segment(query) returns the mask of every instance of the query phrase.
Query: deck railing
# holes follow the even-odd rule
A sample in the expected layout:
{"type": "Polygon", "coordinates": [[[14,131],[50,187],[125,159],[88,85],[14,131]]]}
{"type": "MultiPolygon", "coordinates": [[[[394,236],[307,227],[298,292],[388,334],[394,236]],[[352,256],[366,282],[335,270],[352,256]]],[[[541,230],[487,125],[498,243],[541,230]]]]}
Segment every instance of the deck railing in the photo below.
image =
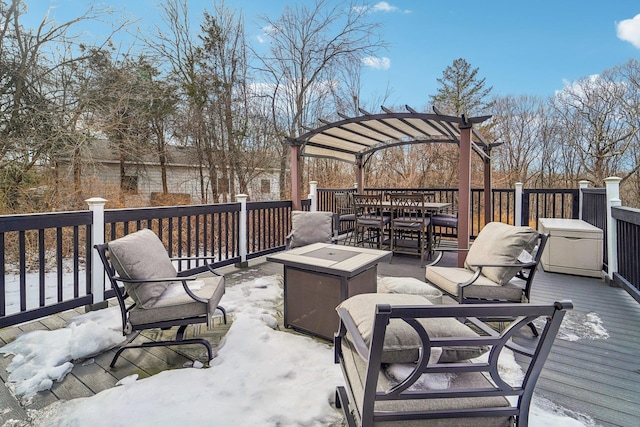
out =
{"type": "Polygon", "coordinates": [[[603,269],[608,270],[608,248],[607,217],[606,188],[582,188],[582,196],[581,219],[603,230],[603,269]]]}
{"type": "Polygon", "coordinates": [[[92,255],[92,244],[90,234],[93,218],[92,213],[88,211],[68,212],[25,215],[0,216],[0,328],[17,323],[35,319],[79,306],[92,303],[91,288],[91,269],[86,267],[92,255]]]}
{"type": "MultiPolygon", "coordinates": [[[[208,257],[216,267],[232,264],[243,265],[246,261],[284,248],[286,236],[290,229],[292,201],[249,202],[239,197],[239,203],[186,206],[87,211],[5,216],[0,216],[0,322],[0,328],[35,319],[78,306],[99,303],[112,296],[112,291],[105,288],[104,274],[97,258],[93,256],[92,244],[111,240],[142,228],[150,228],[157,233],[173,257],[208,257]]],[[[497,189],[492,191],[493,220],[519,225],[524,219],[533,226],[540,217],[578,218],[576,190],[539,190],[497,189]]],[[[626,208],[615,208],[612,215],[618,235],[615,246],[616,262],[607,270],[610,278],[631,292],[639,293],[640,281],[637,259],[640,248],[640,211],[626,208]]],[[[313,189],[312,197],[302,202],[303,210],[335,210],[334,192],[356,190],[352,189],[313,189]]],[[[472,194],[472,229],[475,236],[484,223],[483,190],[473,189],[472,194]]],[[[457,189],[417,189],[432,193],[435,201],[449,202],[457,209],[457,189]]],[[[585,209],[585,219],[599,226],[601,213],[592,215],[585,209]]],[[[205,268],[203,262],[194,262],[180,268],[205,268]]],[[[588,194],[599,192],[583,191],[585,201],[588,194]]],[[[583,201],[583,205],[591,206],[595,203],[583,201]]],[[[367,189],[367,191],[384,191],[384,189],[367,189]]]]}
{"type": "MultiPolygon", "coordinates": [[[[127,209],[101,210],[103,223],[95,224],[95,212],[88,211],[6,216],[0,216],[0,307],[0,328],[40,318],[61,311],[101,302],[113,296],[113,290],[106,288],[102,268],[92,250],[93,244],[114,239],[143,228],[150,228],[161,238],[171,257],[208,257],[215,267],[244,262],[249,259],[283,249],[286,236],[290,229],[291,201],[239,203],[127,209]],[[103,231],[102,236],[90,236],[99,226],[103,231]],[[243,204],[246,226],[240,227],[243,204]],[[245,245],[241,244],[240,234],[245,237],[245,245]]],[[[177,267],[206,269],[204,260],[193,260],[177,267]]],[[[310,200],[303,202],[303,209],[310,210],[310,200]]]]}
{"type": "Polygon", "coordinates": [[[624,288],[640,303],[640,264],[639,260],[640,248],[640,209],[636,209],[623,207],[612,207],[612,216],[615,220],[617,245],[615,265],[608,270],[613,272],[612,278],[615,284],[624,288]]]}

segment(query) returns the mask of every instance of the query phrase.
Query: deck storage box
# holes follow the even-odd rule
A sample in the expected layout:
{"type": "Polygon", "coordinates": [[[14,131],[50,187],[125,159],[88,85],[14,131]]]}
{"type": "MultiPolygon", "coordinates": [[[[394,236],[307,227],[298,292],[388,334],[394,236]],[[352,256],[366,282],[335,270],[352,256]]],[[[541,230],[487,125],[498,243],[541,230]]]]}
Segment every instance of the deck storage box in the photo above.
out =
{"type": "Polygon", "coordinates": [[[550,234],[541,261],[544,271],[602,278],[603,250],[603,230],[584,221],[575,219],[541,218],[539,222],[539,232],[550,234]]]}

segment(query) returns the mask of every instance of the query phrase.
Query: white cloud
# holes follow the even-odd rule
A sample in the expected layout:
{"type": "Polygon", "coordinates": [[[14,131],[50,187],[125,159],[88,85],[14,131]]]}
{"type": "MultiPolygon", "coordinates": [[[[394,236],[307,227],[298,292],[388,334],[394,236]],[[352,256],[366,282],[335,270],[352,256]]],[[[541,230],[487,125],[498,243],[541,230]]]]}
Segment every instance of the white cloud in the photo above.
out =
{"type": "Polygon", "coordinates": [[[256,36],[256,40],[261,44],[267,43],[269,39],[269,35],[276,32],[277,28],[273,26],[270,25],[262,27],[262,33],[256,36]]]}
{"type": "Polygon", "coordinates": [[[632,19],[627,19],[620,22],[616,24],[617,36],[622,40],[627,41],[640,50],[640,13],[632,19]]]}
{"type": "MultiPolygon", "coordinates": [[[[372,6],[356,6],[353,8],[356,12],[361,13],[367,12],[372,13],[379,12],[383,12],[387,13],[392,12],[398,12],[399,8],[388,3],[389,2],[381,1],[372,6]]],[[[411,13],[411,10],[403,10],[402,13],[406,14],[411,13]]]]}
{"type": "Polygon", "coordinates": [[[380,57],[382,58],[370,56],[362,59],[362,62],[367,66],[375,69],[386,70],[391,67],[391,60],[386,57],[380,57]]]}
{"type": "Polygon", "coordinates": [[[372,10],[376,12],[380,11],[385,12],[393,12],[397,10],[398,10],[398,8],[389,4],[389,3],[382,1],[384,2],[379,2],[372,7],[372,10]]]}

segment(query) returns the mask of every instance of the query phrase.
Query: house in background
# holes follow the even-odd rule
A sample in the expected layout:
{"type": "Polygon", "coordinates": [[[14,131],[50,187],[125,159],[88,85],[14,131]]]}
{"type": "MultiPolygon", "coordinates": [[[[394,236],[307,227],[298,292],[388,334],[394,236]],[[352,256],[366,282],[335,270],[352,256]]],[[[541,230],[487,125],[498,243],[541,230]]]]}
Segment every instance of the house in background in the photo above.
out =
{"type": "MultiPolygon", "coordinates": [[[[83,155],[81,171],[81,179],[83,183],[97,183],[105,188],[120,189],[126,191],[125,199],[136,205],[163,205],[166,198],[163,192],[161,168],[157,154],[151,153],[129,156],[130,160],[125,162],[124,176],[120,171],[120,158],[105,139],[95,139],[83,155]]],[[[167,146],[167,176],[168,198],[172,203],[185,204],[218,203],[232,201],[228,175],[220,171],[215,183],[209,179],[207,168],[203,167],[202,172],[198,165],[197,156],[194,147],[176,146],[167,146]],[[213,189],[217,189],[218,198],[213,200],[213,189]],[[204,183],[204,198],[201,189],[201,182],[204,183]]],[[[249,183],[247,191],[250,201],[279,200],[280,189],[277,170],[258,169],[255,178],[249,183]]],[[[58,159],[59,176],[66,175],[71,177],[73,173],[71,156],[64,156],[58,159]]],[[[241,193],[236,182],[234,194],[241,193]]]]}

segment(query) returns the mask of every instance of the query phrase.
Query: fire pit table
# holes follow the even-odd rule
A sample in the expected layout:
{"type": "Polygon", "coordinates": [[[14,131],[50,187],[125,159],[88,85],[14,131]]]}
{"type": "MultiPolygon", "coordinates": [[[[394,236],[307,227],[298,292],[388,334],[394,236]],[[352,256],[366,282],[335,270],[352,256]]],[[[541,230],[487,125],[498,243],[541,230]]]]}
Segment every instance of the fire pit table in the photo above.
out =
{"type": "Polygon", "coordinates": [[[377,293],[377,264],[384,260],[389,260],[393,254],[389,251],[322,243],[317,243],[268,256],[267,261],[282,263],[284,267],[284,322],[285,326],[323,338],[331,340],[338,327],[339,319],[335,309],[341,302],[354,295],[364,293],[377,293]]]}

